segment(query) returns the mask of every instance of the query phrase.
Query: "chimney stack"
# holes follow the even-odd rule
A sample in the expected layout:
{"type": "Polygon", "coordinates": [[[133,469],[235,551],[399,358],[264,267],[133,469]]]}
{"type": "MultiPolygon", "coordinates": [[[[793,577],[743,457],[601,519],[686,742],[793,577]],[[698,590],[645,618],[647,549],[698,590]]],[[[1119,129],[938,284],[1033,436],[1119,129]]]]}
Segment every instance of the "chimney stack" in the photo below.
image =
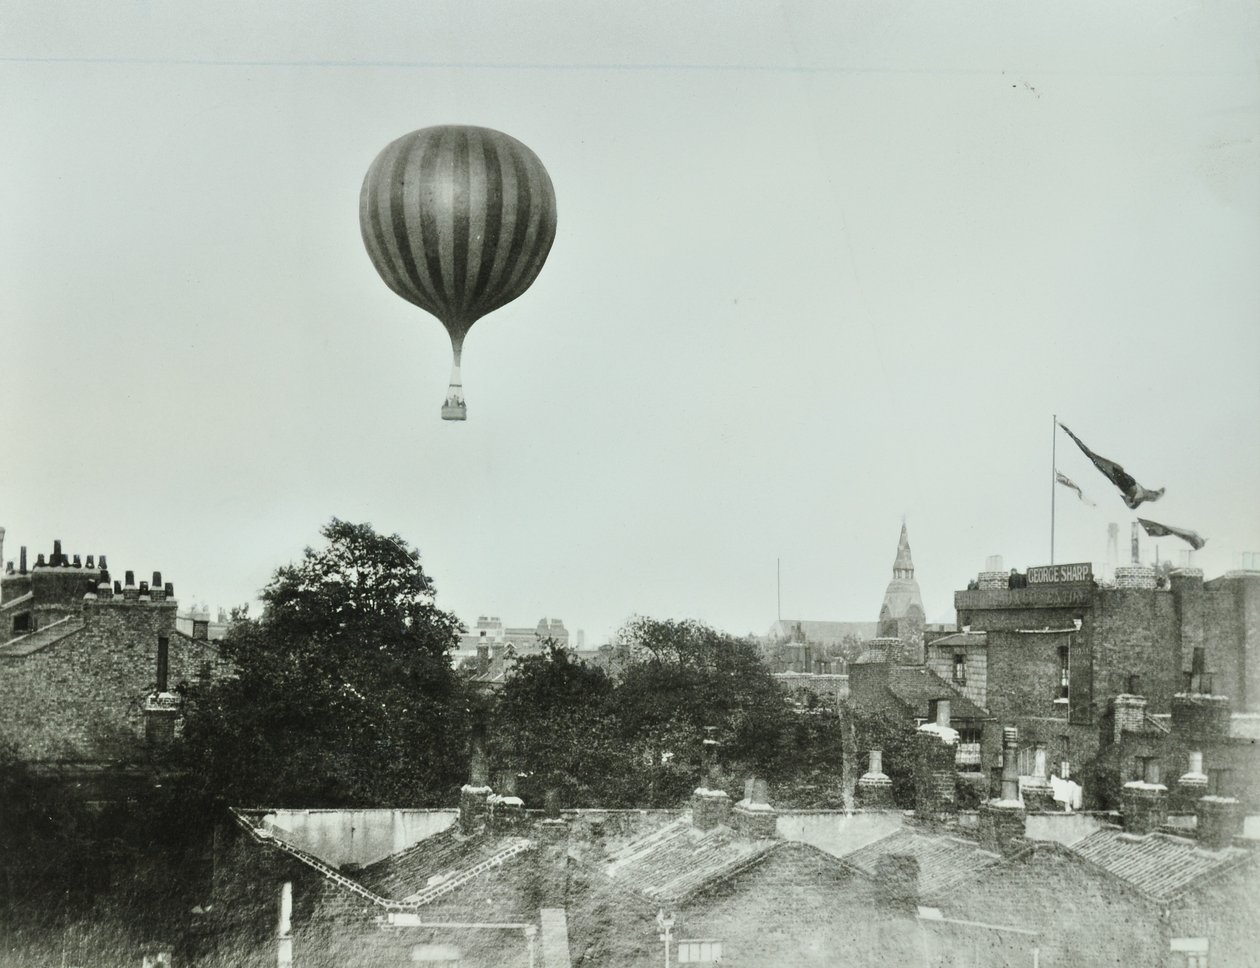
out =
{"type": "Polygon", "coordinates": [[[475,743],[471,758],[469,782],[461,788],[459,811],[459,824],[461,832],[466,836],[479,832],[484,825],[488,808],[487,801],[493,792],[488,782],[489,776],[488,762],[480,738],[475,743]]]}
{"type": "Polygon", "coordinates": [[[1196,811],[1198,802],[1207,792],[1208,778],[1203,771],[1203,755],[1200,750],[1188,752],[1188,770],[1177,779],[1173,799],[1173,806],[1177,813],[1190,813],[1196,811]]]}
{"type": "Polygon", "coordinates": [[[1163,784],[1140,781],[1132,781],[1125,784],[1122,791],[1122,818],[1124,830],[1129,833],[1143,835],[1157,831],[1167,820],[1167,789],[1163,784]]]}
{"type": "Polygon", "coordinates": [[[892,809],[894,804],[891,779],[882,771],[882,749],[869,750],[868,771],[857,780],[857,790],[860,803],[865,809],[892,809]]]}
{"type": "Polygon", "coordinates": [[[1242,832],[1243,812],[1241,802],[1232,797],[1206,796],[1198,800],[1196,805],[1197,823],[1197,836],[1201,845],[1208,849],[1222,849],[1232,846],[1234,837],[1242,832]]]}
{"type": "Polygon", "coordinates": [[[943,815],[955,813],[957,807],[955,762],[958,733],[949,724],[949,700],[934,700],[931,709],[934,720],[919,727],[915,737],[915,813],[922,819],[940,819],[943,815]]]}
{"type": "Polygon", "coordinates": [[[1017,759],[1018,753],[1018,730],[1013,725],[1003,728],[1003,751],[1001,793],[999,798],[986,801],[981,805],[979,821],[982,842],[988,849],[995,849],[1008,856],[1020,850],[1024,845],[1025,823],[1025,809],[1020,797],[1017,759]]]}
{"type": "Polygon", "coordinates": [[[743,836],[759,839],[768,839],[776,836],[777,814],[769,802],[767,781],[753,776],[745,783],[745,797],[733,809],[731,822],[734,829],[743,836]]]}
{"type": "Polygon", "coordinates": [[[701,755],[702,779],[701,784],[694,792],[691,800],[693,825],[698,829],[705,830],[729,823],[731,808],[730,798],[718,785],[716,754],[718,743],[714,736],[716,727],[705,727],[705,737],[702,742],[701,755]]]}

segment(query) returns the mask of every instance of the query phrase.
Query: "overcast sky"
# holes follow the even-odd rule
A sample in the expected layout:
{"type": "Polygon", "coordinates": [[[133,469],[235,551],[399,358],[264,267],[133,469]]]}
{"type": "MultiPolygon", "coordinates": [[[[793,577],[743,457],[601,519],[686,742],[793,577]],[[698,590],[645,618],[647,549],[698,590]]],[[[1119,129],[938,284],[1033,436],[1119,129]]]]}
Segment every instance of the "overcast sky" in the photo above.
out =
{"type": "MultiPolygon", "coordinates": [[[[107,553],[113,572],[162,570],[182,600],[227,606],[252,599],[276,566],[293,559],[333,514],[399,533],[419,547],[444,604],[470,624],[484,612],[518,625],[555,615],[598,642],[632,614],[700,618],[733,632],[764,631],[775,618],[775,559],[781,558],[785,617],[874,621],[905,516],[930,621],[952,617],[952,594],[998,553],[1009,567],[1049,563],[1052,414],[1165,497],[1142,514],[1209,537],[1195,561],[1213,577],[1260,548],[1260,67],[1260,5],[1241,3],[674,3],[40,4],[0,1],[0,375],[6,410],[0,442],[0,516],[7,559],[62,539],[67,553],[107,553]],[[386,289],[364,253],[357,221],[358,188],[376,152],[405,132],[442,122],[494,126],[530,145],[552,174],[560,219],[554,249],[530,291],[474,326],[464,352],[467,423],[439,420],[451,356],[442,326],[386,289]]],[[[1110,486],[1060,434],[1059,465],[1098,505],[1091,509],[1059,489],[1056,560],[1105,560],[1107,523],[1134,520],[1110,486]]],[[[1161,539],[1161,557],[1178,557],[1179,541],[1161,539]]]]}

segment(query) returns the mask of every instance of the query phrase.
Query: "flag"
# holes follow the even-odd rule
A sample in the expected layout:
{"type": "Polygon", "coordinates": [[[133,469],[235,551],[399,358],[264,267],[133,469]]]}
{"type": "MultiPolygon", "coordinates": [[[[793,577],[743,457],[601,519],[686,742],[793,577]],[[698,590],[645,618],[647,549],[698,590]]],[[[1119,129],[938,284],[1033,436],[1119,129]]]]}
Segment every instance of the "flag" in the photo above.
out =
{"type": "Polygon", "coordinates": [[[1200,550],[1207,541],[1196,532],[1162,524],[1138,517],[1138,521],[1150,537],[1174,536],[1178,537],[1190,544],[1194,550],[1200,550]]]}
{"type": "Polygon", "coordinates": [[[1056,479],[1057,483],[1064,486],[1077,493],[1078,497],[1082,502],[1091,507],[1096,507],[1095,503],[1091,500],[1085,497],[1081,489],[1077,484],[1060,472],[1056,470],[1056,479]]]}
{"type": "Polygon", "coordinates": [[[1143,487],[1117,463],[1093,452],[1065,425],[1060,422],[1059,426],[1067,433],[1101,473],[1109,479],[1121,492],[1126,506],[1133,510],[1146,501],[1155,501],[1164,495],[1164,488],[1150,490],[1143,487]]]}

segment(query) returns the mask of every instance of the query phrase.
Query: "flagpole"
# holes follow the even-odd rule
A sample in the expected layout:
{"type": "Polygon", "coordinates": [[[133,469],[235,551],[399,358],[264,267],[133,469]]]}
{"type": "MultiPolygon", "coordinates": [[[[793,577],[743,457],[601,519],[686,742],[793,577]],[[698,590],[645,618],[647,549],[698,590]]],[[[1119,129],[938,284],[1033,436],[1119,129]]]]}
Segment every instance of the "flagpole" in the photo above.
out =
{"type": "Polygon", "coordinates": [[[1057,440],[1057,414],[1052,414],[1052,471],[1051,480],[1052,490],[1051,513],[1050,556],[1050,564],[1054,565],[1055,557],[1055,517],[1057,489],[1057,456],[1056,452],[1057,440]]]}

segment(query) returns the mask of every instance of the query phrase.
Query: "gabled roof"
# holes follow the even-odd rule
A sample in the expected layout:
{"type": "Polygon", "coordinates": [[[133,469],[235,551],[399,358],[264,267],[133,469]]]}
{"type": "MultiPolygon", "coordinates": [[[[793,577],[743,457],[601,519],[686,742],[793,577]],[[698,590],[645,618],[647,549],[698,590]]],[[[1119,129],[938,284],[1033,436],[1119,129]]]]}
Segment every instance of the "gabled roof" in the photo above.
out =
{"type": "Polygon", "coordinates": [[[1071,845],[1067,849],[1124,881],[1147,897],[1163,901],[1196,889],[1207,879],[1252,860],[1255,854],[1244,848],[1206,849],[1195,841],[1158,832],[1145,835],[1128,834],[1118,828],[1104,828],[1071,845]]]}
{"type": "Polygon", "coordinates": [[[888,857],[911,856],[918,861],[918,887],[921,895],[928,896],[945,892],[966,880],[977,872],[1000,862],[1001,855],[981,848],[976,842],[945,833],[908,828],[903,828],[843,856],[843,861],[870,877],[879,880],[881,860],[888,857]]]}
{"type": "Polygon", "coordinates": [[[677,820],[612,850],[598,866],[613,882],[652,900],[677,902],[693,895],[709,885],[732,875],[756,863],[785,842],[771,839],[752,839],[738,834],[725,825],[703,830],[694,827],[690,814],[685,814],[677,820]]]}
{"type": "Polygon", "coordinates": [[[950,701],[951,718],[961,720],[990,719],[988,711],[977,705],[932,671],[923,666],[892,666],[889,670],[887,689],[898,699],[913,709],[915,715],[925,719],[929,714],[929,704],[931,700],[946,699],[950,701]]]}
{"type": "Polygon", "coordinates": [[[85,623],[82,619],[76,616],[68,616],[32,632],[13,639],[0,646],[0,658],[25,656],[49,647],[83,628],[85,623]]]}
{"type": "Polygon", "coordinates": [[[483,832],[465,837],[456,825],[431,836],[404,850],[367,866],[356,874],[356,880],[372,893],[394,901],[422,905],[491,870],[532,848],[532,842],[528,838],[483,832]]]}

